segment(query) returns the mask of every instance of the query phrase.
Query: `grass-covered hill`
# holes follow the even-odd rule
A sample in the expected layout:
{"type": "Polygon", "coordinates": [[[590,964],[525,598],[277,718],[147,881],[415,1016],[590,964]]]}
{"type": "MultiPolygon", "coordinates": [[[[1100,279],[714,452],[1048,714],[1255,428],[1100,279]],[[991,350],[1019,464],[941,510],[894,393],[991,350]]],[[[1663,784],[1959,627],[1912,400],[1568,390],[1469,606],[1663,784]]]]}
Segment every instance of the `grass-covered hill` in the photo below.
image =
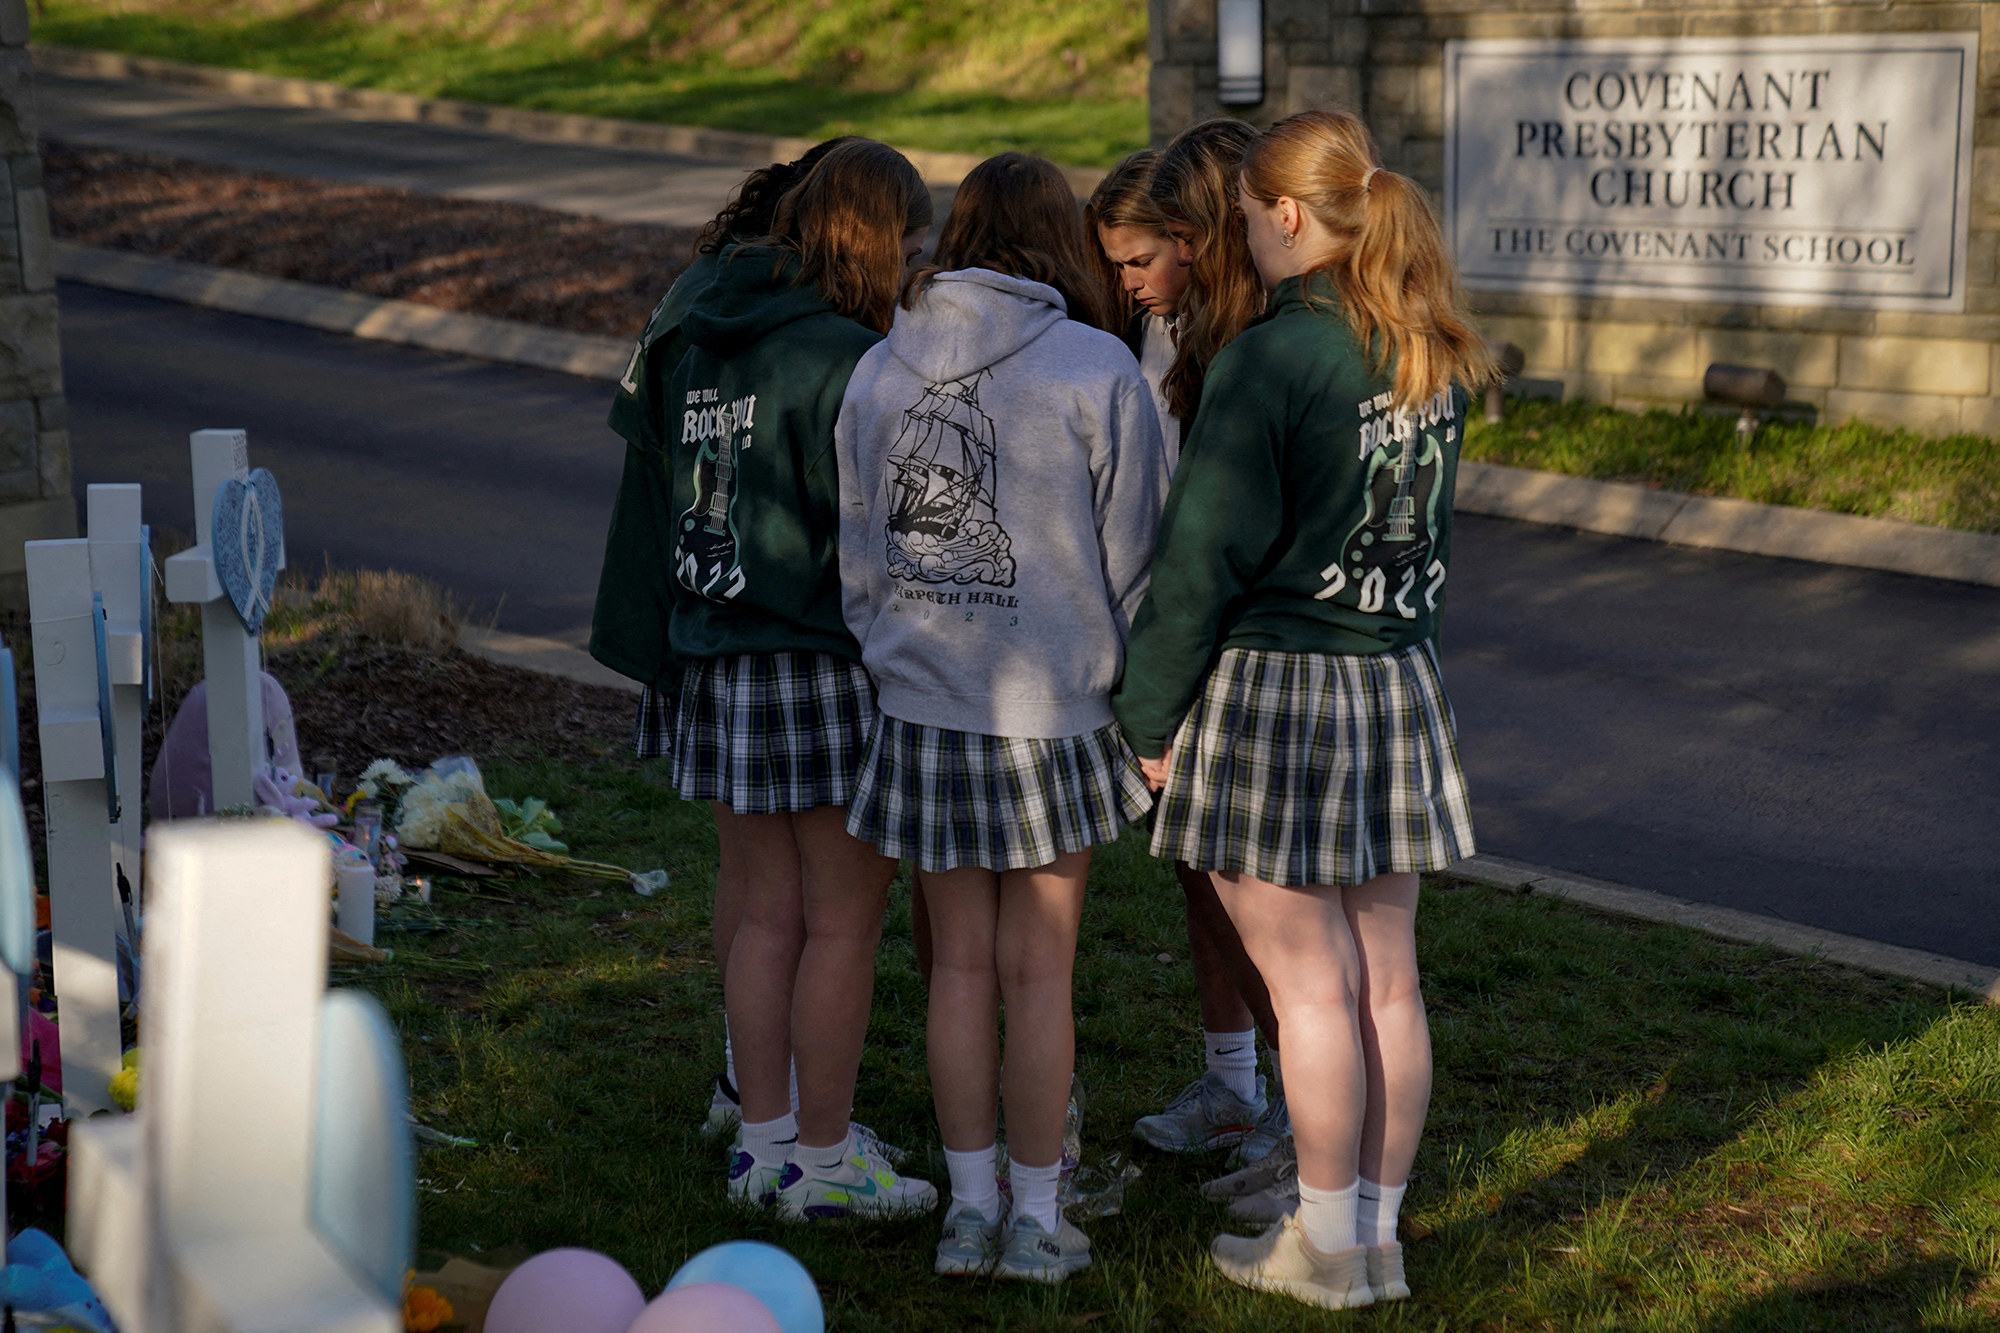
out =
{"type": "Polygon", "coordinates": [[[49,0],[35,22],[37,39],[405,91],[560,110],[799,135],[864,132],[907,146],[982,152],[1022,146],[1076,164],[1106,164],[1144,139],[1145,8],[1134,0],[544,0],[49,0]]]}

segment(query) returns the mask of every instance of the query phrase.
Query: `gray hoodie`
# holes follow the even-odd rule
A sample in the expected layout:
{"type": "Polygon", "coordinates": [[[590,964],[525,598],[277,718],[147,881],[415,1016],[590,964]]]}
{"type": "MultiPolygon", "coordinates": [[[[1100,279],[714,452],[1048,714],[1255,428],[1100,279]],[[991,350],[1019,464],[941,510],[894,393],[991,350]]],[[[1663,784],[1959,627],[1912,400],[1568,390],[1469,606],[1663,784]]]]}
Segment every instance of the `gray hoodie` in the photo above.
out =
{"type": "Polygon", "coordinates": [[[938,274],[910,310],[899,310],[889,337],[862,356],[849,383],[835,431],[840,484],[840,562],[845,622],[861,644],[882,711],[907,722],[1026,739],[1086,734],[1113,720],[1107,696],[1119,677],[1129,622],[1143,596],[1167,483],[1167,462],[1151,393],[1122,340],[1066,318],[1063,297],[1046,285],[978,268],[938,274]]]}

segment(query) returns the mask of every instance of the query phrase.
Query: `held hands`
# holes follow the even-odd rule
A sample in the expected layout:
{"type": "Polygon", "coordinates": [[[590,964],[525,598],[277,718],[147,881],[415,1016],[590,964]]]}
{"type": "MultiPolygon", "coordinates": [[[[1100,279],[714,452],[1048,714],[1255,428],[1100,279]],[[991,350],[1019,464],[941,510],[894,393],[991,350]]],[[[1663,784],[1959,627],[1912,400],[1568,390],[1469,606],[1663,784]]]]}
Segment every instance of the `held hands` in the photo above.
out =
{"type": "Polygon", "coordinates": [[[1157,792],[1163,788],[1168,774],[1171,757],[1171,750],[1167,753],[1155,759],[1139,758],[1138,762],[1149,790],[1157,792]]]}

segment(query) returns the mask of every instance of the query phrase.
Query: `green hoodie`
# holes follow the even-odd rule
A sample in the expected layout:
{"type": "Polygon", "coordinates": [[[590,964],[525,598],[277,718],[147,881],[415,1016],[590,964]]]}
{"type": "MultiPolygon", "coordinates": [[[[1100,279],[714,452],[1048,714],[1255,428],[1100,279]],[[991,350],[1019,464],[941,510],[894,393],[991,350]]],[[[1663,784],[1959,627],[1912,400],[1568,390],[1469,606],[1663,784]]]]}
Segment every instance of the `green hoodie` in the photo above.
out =
{"type": "Polygon", "coordinates": [[[665,381],[661,400],[671,534],[666,538],[670,596],[669,652],[677,661],[784,651],[824,652],[859,662],[860,650],[843,622],[837,561],[838,483],[832,435],[847,383],[860,356],[882,336],[837,312],[815,287],[794,285],[797,257],[779,249],[737,246],[724,249],[713,281],[695,298],[680,324],[690,348],[665,381]]]}
{"type": "Polygon", "coordinates": [[[720,260],[716,254],[700,254],[680,276],[650,316],[617,387],[607,423],[628,442],[624,467],[612,514],[593,617],[589,651],[594,658],[623,675],[654,685],[674,674],[666,636],[671,602],[667,547],[672,525],[664,460],[665,382],[689,347],[680,326],[687,309],[719,272],[720,260]]]}
{"type": "Polygon", "coordinates": [[[1274,291],[1266,315],[1220,352],[1211,366],[1171,484],[1146,599],[1134,621],[1114,710],[1138,756],[1162,755],[1222,650],[1231,647],[1328,654],[1369,654],[1399,649],[1432,638],[1443,602],[1455,478],[1467,398],[1455,387],[1412,412],[1391,407],[1392,368],[1375,374],[1346,321],[1331,283],[1320,276],[1308,304],[1302,279],[1288,279],[1274,291]]]}

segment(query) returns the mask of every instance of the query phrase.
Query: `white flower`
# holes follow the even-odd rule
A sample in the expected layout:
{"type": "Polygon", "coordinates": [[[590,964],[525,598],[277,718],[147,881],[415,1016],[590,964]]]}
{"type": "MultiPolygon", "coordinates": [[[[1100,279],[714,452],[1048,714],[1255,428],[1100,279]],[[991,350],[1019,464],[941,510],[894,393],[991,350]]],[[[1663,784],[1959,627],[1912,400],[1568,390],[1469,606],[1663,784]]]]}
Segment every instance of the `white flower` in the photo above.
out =
{"type": "Polygon", "coordinates": [[[384,758],[373,762],[362,773],[356,786],[372,798],[389,790],[410,786],[414,779],[391,760],[384,758]]]}
{"type": "Polygon", "coordinates": [[[471,772],[455,772],[442,776],[430,774],[404,794],[397,814],[396,831],[403,845],[419,848],[436,848],[443,831],[448,807],[483,794],[483,785],[478,774],[471,772]]]}

